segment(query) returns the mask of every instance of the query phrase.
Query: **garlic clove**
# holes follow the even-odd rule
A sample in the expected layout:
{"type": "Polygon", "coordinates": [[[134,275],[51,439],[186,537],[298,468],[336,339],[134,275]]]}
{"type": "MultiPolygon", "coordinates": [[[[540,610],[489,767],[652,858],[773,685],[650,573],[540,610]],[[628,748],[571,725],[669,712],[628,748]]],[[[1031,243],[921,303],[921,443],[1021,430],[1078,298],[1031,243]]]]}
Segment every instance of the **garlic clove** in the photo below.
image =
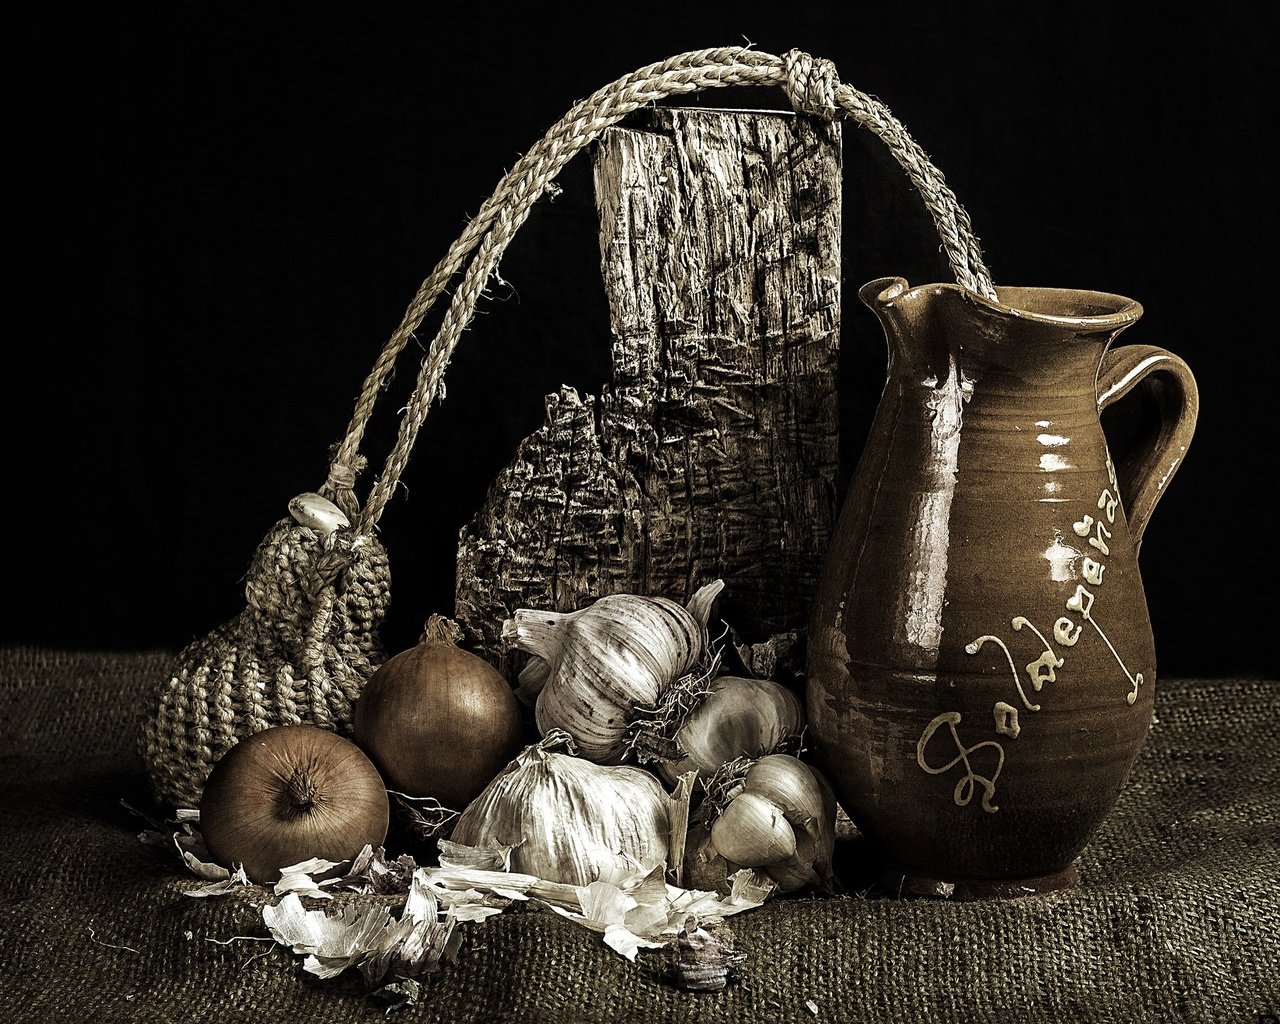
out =
{"type": "Polygon", "coordinates": [[[822,771],[813,765],[806,765],[818,786],[823,798],[823,814],[821,818],[810,823],[806,828],[814,838],[816,846],[814,861],[814,870],[818,874],[821,885],[829,891],[834,889],[833,862],[836,834],[837,799],[832,786],[822,771]]]}
{"type": "Polygon", "coordinates": [[[528,662],[518,675],[518,685],[514,692],[520,702],[526,706],[533,707],[536,703],[536,698],[543,688],[551,672],[551,664],[543,658],[536,656],[531,656],[528,662]]]}
{"type": "MultiPolygon", "coordinates": [[[[792,755],[774,754],[759,759],[747,772],[743,781],[744,791],[762,796],[783,809],[787,819],[793,823],[827,820],[826,804],[821,786],[809,766],[792,755]]],[[[830,815],[834,824],[834,809],[830,815]]]]}
{"type": "Polygon", "coordinates": [[[774,800],[792,824],[797,838],[797,860],[804,863],[782,866],[772,875],[784,891],[811,885],[830,891],[834,889],[832,863],[834,854],[836,801],[833,789],[820,770],[788,755],[775,755],[757,762],[744,776],[744,787],[774,800]]]}
{"type": "Polygon", "coordinates": [[[796,854],[787,860],[768,866],[763,870],[778,884],[779,891],[789,892],[820,883],[821,879],[815,868],[815,859],[817,852],[817,844],[809,831],[802,827],[795,827],[796,854]]]}
{"type": "Polygon", "coordinates": [[[830,894],[836,892],[836,883],[832,868],[833,839],[831,831],[815,821],[808,826],[795,826],[798,853],[788,860],[762,868],[777,885],[780,892],[793,892],[803,889],[810,889],[830,894]]]}
{"type": "Polygon", "coordinates": [[[326,535],[350,526],[350,520],[336,504],[319,494],[312,492],[306,492],[293,497],[288,504],[288,510],[293,518],[301,525],[311,528],[321,535],[326,535]]]}
{"type": "Polygon", "coordinates": [[[836,834],[836,823],[838,803],[833,788],[823,772],[815,767],[810,766],[810,770],[819,785],[823,795],[824,812],[821,821],[822,829],[816,836],[818,847],[815,859],[815,866],[822,872],[825,865],[825,880],[831,882],[831,865],[834,853],[836,834]]]}
{"type": "Polygon", "coordinates": [[[795,830],[796,840],[796,853],[792,859],[801,865],[812,866],[817,853],[817,843],[809,830],[799,827],[795,830]]]}
{"type": "Polygon", "coordinates": [[[761,867],[783,861],[794,856],[797,848],[795,832],[778,805],[759,795],[745,791],[730,802],[711,826],[711,839],[718,853],[728,860],[746,867],[761,867]]]}
{"type": "Polygon", "coordinates": [[[812,885],[820,885],[820,879],[812,865],[806,866],[794,857],[778,864],[766,866],[763,870],[777,884],[779,892],[794,892],[812,885]]]}
{"type": "Polygon", "coordinates": [[[796,836],[796,851],[794,856],[764,869],[783,892],[790,892],[818,881],[818,874],[814,869],[814,859],[818,852],[818,845],[813,836],[807,829],[797,826],[795,830],[796,836]]]}

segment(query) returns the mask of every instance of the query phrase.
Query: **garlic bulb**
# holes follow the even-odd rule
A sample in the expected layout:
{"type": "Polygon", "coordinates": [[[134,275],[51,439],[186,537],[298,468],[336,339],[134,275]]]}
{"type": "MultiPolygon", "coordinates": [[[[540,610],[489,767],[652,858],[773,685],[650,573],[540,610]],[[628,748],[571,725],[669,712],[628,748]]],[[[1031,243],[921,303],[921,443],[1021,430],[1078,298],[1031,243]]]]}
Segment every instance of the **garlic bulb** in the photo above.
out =
{"type": "Polygon", "coordinates": [[[319,534],[326,535],[338,530],[350,527],[350,521],[344,512],[332,501],[314,492],[306,492],[292,498],[288,504],[288,509],[293,518],[301,525],[312,528],[319,534]]]}
{"type": "Polygon", "coordinates": [[[640,708],[654,706],[664,691],[703,660],[708,650],[707,623],[712,603],[725,584],[718,580],[697,591],[686,608],[667,598],[622,594],[603,596],[584,608],[569,614],[520,608],[503,624],[502,639],[548,664],[547,672],[537,696],[535,718],[542,735],[559,728],[572,736],[582,757],[601,764],[618,764],[627,756],[629,727],[640,708]]]}
{"type": "Polygon", "coordinates": [[[742,867],[760,868],[776,883],[781,893],[811,886],[830,891],[833,885],[831,865],[834,851],[836,803],[834,792],[819,770],[788,754],[771,754],[754,761],[743,757],[725,765],[706,786],[707,796],[701,810],[701,819],[687,837],[685,871],[692,884],[725,891],[728,877],[742,867]]]}
{"type": "Polygon", "coordinates": [[[739,757],[758,758],[778,751],[790,741],[798,741],[806,722],[803,704],[792,691],[774,681],[722,674],[707,682],[705,695],[673,725],[674,756],[672,760],[658,760],[657,770],[669,782],[695,768],[702,778],[709,778],[723,765],[739,757]]]}
{"type": "Polygon", "coordinates": [[[670,798],[654,774],[632,766],[603,766],[553,748],[573,745],[565,733],[555,730],[540,743],[527,746],[467,807],[453,827],[450,841],[470,847],[510,849],[510,870],[557,882],[583,886],[597,880],[616,884],[641,868],[649,870],[668,861],[669,852],[681,855],[688,817],[688,786],[682,795],[670,798]]]}

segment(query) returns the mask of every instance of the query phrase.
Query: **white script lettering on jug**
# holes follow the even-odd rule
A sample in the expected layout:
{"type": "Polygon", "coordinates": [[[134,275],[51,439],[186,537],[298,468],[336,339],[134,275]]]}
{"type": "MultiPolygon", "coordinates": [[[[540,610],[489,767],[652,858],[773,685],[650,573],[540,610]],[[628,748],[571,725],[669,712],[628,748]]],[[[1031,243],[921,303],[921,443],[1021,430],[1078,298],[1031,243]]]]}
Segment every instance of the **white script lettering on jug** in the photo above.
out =
{"type": "MultiPolygon", "coordinates": [[[[994,814],[999,808],[992,803],[997,780],[1005,764],[1005,747],[997,740],[986,740],[966,747],[956,728],[962,721],[962,713],[953,711],[937,715],[925,728],[916,746],[917,765],[928,774],[943,774],[961,764],[966,772],[954,788],[953,799],[958,806],[967,806],[979,785],[983,791],[981,802],[983,810],[994,814]],[[926,754],[930,743],[945,725],[956,753],[946,764],[931,765],[926,754]],[[976,773],[969,758],[985,749],[995,750],[996,765],[989,777],[976,773]]],[[[1034,693],[1039,694],[1045,682],[1056,682],[1056,673],[1066,665],[1066,657],[1055,653],[1054,646],[1070,649],[1078,643],[1085,628],[1068,615],[1059,616],[1051,628],[1053,644],[1023,615],[1012,617],[1009,624],[1016,633],[1028,628],[1038,639],[1044,650],[1023,668],[1034,693]]],[[[1128,706],[1134,706],[1144,674],[1131,673],[1094,616],[1095,591],[1103,585],[1106,563],[1089,555],[1082,557],[1081,574],[1092,590],[1079,582],[1064,607],[1094,628],[1124,673],[1131,687],[1125,698],[1128,706]]],[[[1104,557],[1110,555],[1109,541],[1120,504],[1115,468],[1108,452],[1106,465],[1111,486],[1103,490],[1096,503],[1100,518],[1087,514],[1071,525],[1074,532],[1104,557]]],[[[1042,706],[1029,699],[1011,649],[1000,636],[988,633],[966,644],[966,653],[977,656],[987,644],[995,644],[1004,655],[1012,677],[1014,689],[1024,710],[1037,713],[1042,706]]],[[[1001,700],[995,702],[992,709],[995,733],[1016,740],[1022,731],[1017,705],[1001,700]]],[[[1062,531],[1054,529],[1054,542],[1046,552],[1047,559],[1052,551],[1060,560],[1066,551],[1075,551],[1062,544],[1062,531]]],[[[1054,580],[1062,582],[1061,562],[1050,558],[1054,580]]]]}

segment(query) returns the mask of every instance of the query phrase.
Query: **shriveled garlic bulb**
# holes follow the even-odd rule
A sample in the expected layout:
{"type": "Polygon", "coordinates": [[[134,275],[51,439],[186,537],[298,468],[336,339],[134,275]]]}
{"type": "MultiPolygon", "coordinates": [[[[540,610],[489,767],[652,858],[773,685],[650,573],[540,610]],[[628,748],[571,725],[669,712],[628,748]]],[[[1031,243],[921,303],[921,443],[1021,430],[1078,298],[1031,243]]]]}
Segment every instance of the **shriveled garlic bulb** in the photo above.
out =
{"type": "Polygon", "coordinates": [[[668,728],[673,740],[670,758],[658,758],[656,768],[669,783],[692,769],[697,769],[701,778],[708,779],[723,765],[739,757],[757,758],[779,751],[787,742],[798,741],[807,721],[801,700],[790,690],[774,681],[722,674],[706,682],[704,694],[668,728]]]}
{"type": "Polygon", "coordinates": [[[557,729],[539,743],[528,746],[469,804],[452,829],[451,842],[477,848],[510,848],[510,870],[568,884],[586,885],[597,879],[616,884],[642,867],[649,870],[668,862],[669,853],[681,858],[688,819],[688,786],[670,798],[654,774],[634,766],[602,766],[556,748],[572,750],[572,740],[557,729]]]}
{"type": "Polygon", "coordinates": [[[725,891],[728,877],[744,866],[765,871],[783,893],[810,886],[829,891],[833,887],[832,860],[834,850],[836,803],[833,789],[819,770],[788,754],[772,754],[755,760],[741,758],[727,764],[709,781],[700,820],[690,832],[686,846],[685,872],[690,885],[725,891]]]}
{"type": "Polygon", "coordinates": [[[547,664],[546,677],[537,696],[535,718],[541,734],[560,728],[573,737],[581,756],[601,764],[620,764],[628,752],[629,727],[639,708],[654,706],[664,691],[703,660],[708,649],[707,622],[713,601],[725,585],[719,580],[699,589],[686,607],[666,598],[625,594],[605,595],[579,611],[563,613],[520,608],[503,624],[502,639],[547,664]]]}

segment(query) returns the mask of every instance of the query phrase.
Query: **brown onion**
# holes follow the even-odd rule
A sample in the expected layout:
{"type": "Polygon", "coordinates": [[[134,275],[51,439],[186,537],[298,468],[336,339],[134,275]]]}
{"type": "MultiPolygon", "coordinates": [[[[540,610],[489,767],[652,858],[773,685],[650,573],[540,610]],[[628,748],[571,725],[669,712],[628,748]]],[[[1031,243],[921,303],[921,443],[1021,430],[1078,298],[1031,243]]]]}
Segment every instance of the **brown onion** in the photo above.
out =
{"type": "Polygon", "coordinates": [[[504,676],[485,660],[456,646],[460,632],[454,622],[433,614],[418,645],[391,658],[373,673],[355,707],[354,738],[379,768],[389,788],[411,797],[433,797],[448,808],[460,810],[473,800],[524,746],[521,706],[504,676]]]}
{"type": "Polygon", "coordinates": [[[303,724],[270,728],[239,741],[214,766],[204,787],[200,810],[200,829],[213,860],[229,868],[242,864],[251,881],[270,885],[280,879],[280,869],[313,857],[339,862],[353,858],[367,844],[377,847],[384,843],[389,825],[389,803],[384,783],[375,766],[356,744],[328,730],[303,724]]]}

